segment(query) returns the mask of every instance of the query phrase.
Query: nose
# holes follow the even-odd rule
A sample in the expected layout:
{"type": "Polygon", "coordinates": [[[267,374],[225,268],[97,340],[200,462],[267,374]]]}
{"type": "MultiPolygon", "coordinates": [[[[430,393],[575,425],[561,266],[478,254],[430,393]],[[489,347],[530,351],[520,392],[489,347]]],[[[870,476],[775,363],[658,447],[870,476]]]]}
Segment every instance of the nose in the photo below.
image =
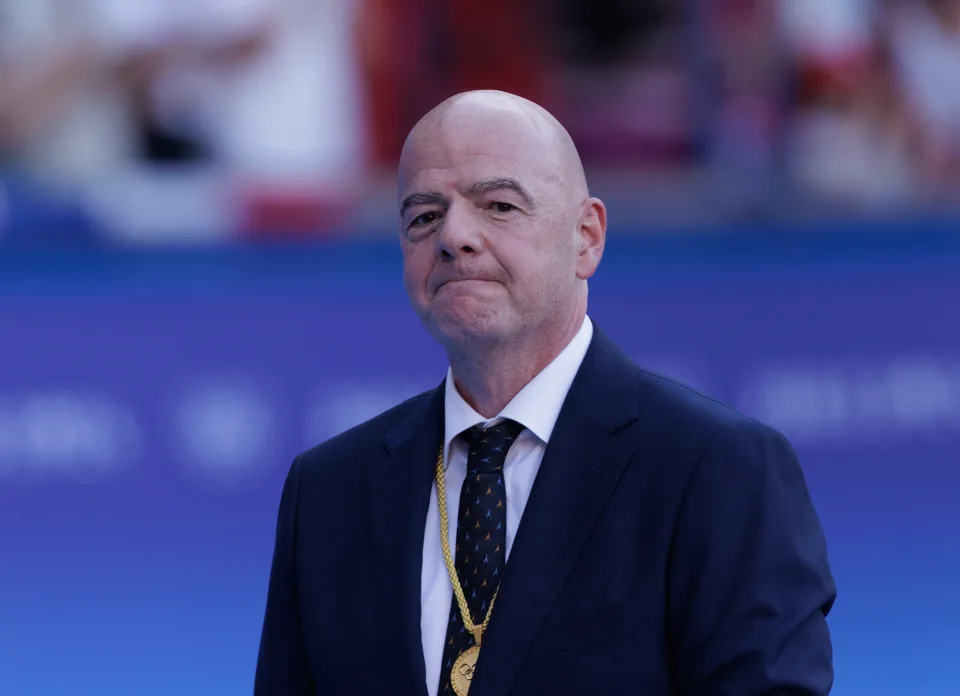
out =
{"type": "Polygon", "coordinates": [[[464,205],[458,205],[455,201],[446,212],[437,237],[437,255],[446,260],[452,260],[464,255],[475,255],[481,253],[484,247],[483,233],[464,205]]]}

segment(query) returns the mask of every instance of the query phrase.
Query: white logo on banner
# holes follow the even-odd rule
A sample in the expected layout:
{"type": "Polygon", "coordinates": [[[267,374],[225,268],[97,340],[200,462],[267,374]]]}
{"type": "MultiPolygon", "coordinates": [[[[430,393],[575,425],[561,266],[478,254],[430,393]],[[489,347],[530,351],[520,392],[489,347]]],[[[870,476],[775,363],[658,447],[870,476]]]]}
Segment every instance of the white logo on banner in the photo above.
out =
{"type": "Polygon", "coordinates": [[[215,379],[192,384],[180,391],[174,407],[174,422],[176,434],[176,446],[189,469],[222,482],[235,482],[244,480],[276,463],[275,442],[276,431],[275,416],[265,392],[246,379],[215,379]]]}
{"type": "Polygon", "coordinates": [[[81,480],[97,480],[135,461],[142,452],[142,434],[130,410],[106,394],[76,390],[43,391],[36,390],[16,393],[0,393],[0,478],[27,478],[46,475],[55,475],[81,480]]]}
{"type": "Polygon", "coordinates": [[[783,430],[789,437],[807,441],[831,440],[844,437],[884,439],[906,433],[930,435],[960,432],[960,362],[917,356],[902,356],[887,363],[870,367],[844,365],[796,366],[785,365],[764,370],[750,380],[739,403],[744,411],[783,430]]]}

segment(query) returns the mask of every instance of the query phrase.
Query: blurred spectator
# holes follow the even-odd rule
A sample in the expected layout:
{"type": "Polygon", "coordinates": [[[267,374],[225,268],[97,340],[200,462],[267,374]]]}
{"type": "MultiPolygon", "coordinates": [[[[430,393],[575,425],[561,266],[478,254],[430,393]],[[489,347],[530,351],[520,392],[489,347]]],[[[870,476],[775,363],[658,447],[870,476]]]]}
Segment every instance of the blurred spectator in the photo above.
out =
{"type": "Polygon", "coordinates": [[[796,78],[795,92],[797,104],[788,145],[788,168],[797,183],[811,193],[831,202],[853,207],[884,208],[903,206],[914,194],[908,136],[899,97],[892,79],[887,51],[878,32],[880,24],[879,5],[868,0],[811,0],[801,3],[783,0],[780,4],[784,35],[793,56],[796,78]]]}
{"type": "Polygon", "coordinates": [[[2,143],[22,159],[35,160],[45,175],[78,170],[88,176],[107,166],[117,167],[138,153],[153,161],[216,159],[244,169],[320,169],[332,158],[339,167],[357,158],[355,79],[350,63],[351,2],[314,3],[307,0],[140,0],[134,4],[106,0],[7,0],[0,10],[0,118],[2,143]]]}
{"type": "MultiPolygon", "coordinates": [[[[89,195],[96,188],[97,210],[110,219],[123,219],[126,207],[139,206],[133,217],[151,218],[170,203],[145,193],[152,189],[210,198],[211,186],[170,188],[167,174],[155,177],[142,167],[170,163],[213,168],[223,179],[219,204],[233,208],[231,217],[240,227],[318,227],[329,221],[325,213],[341,204],[357,180],[362,162],[362,130],[350,39],[354,1],[316,3],[309,0],[138,0],[135,4],[113,0],[9,0],[0,7],[0,142],[3,170],[20,182],[6,193],[57,188],[56,198],[89,195]],[[144,193],[129,190],[135,181],[144,193]]],[[[188,210],[208,209],[215,201],[181,200],[176,207],[188,210]]]]}
{"type": "Polygon", "coordinates": [[[556,6],[564,103],[557,111],[578,144],[587,165],[623,167],[672,168],[689,163],[691,152],[691,83],[685,51],[683,6],[678,0],[566,0],[556,6]]]}
{"type": "Polygon", "coordinates": [[[905,110],[910,119],[917,145],[918,161],[924,184],[937,188],[955,204],[960,196],[960,0],[913,0],[896,4],[887,23],[896,77],[905,99],[905,110]]]}
{"type": "Polygon", "coordinates": [[[363,96],[367,117],[370,162],[376,169],[393,171],[406,133],[427,109],[452,94],[473,89],[502,89],[548,105],[552,102],[547,70],[550,48],[549,3],[545,0],[357,0],[359,7],[355,29],[356,44],[361,67],[363,96]]]}
{"type": "Polygon", "coordinates": [[[780,39],[775,5],[765,0],[712,0],[703,4],[703,34],[705,46],[698,51],[705,56],[707,81],[698,85],[704,93],[698,104],[705,139],[704,143],[706,160],[727,188],[736,186],[758,198],[767,197],[781,166],[782,142],[787,115],[786,85],[788,73],[785,50],[780,39]]]}
{"type": "Polygon", "coordinates": [[[216,239],[244,231],[313,233],[334,228],[363,202],[365,219],[379,220],[404,134],[427,107],[456,92],[477,88],[501,88],[543,103],[566,122],[588,166],[631,201],[638,183],[664,220],[687,218],[681,202],[696,197],[702,202],[700,220],[747,215],[783,216],[806,210],[891,211],[933,204],[960,207],[960,41],[960,0],[375,0],[4,0],[0,10],[0,220],[42,220],[44,229],[77,227],[89,207],[114,239],[216,239]]]}
{"type": "Polygon", "coordinates": [[[95,229],[77,188],[84,180],[111,172],[128,160],[131,154],[131,122],[120,83],[123,74],[119,51],[99,31],[92,4],[57,0],[7,0],[0,7],[0,237],[19,239],[88,239],[95,229]]]}
{"type": "MultiPolygon", "coordinates": [[[[242,173],[282,175],[292,173],[325,174],[328,178],[341,177],[360,155],[356,92],[349,31],[352,21],[352,2],[314,2],[310,0],[157,0],[170,42],[178,48],[157,75],[146,96],[154,133],[180,134],[198,145],[193,156],[210,158],[242,173]]],[[[153,152],[156,157],[164,158],[163,150],[153,152]]]]}
{"type": "Polygon", "coordinates": [[[233,224],[245,233],[312,233],[335,225],[344,207],[353,201],[363,162],[362,122],[350,30],[355,9],[352,1],[274,0],[160,0],[168,35],[176,38],[176,45],[192,49],[171,57],[139,100],[145,118],[148,150],[154,160],[207,162],[225,176],[224,200],[232,209],[233,224]]]}
{"type": "Polygon", "coordinates": [[[3,146],[5,169],[14,166],[39,178],[72,181],[114,168],[127,159],[131,151],[131,124],[122,89],[119,84],[121,48],[106,35],[94,16],[92,3],[81,3],[64,0],[6,0],[0,14],[0,140],[3,146]]]}

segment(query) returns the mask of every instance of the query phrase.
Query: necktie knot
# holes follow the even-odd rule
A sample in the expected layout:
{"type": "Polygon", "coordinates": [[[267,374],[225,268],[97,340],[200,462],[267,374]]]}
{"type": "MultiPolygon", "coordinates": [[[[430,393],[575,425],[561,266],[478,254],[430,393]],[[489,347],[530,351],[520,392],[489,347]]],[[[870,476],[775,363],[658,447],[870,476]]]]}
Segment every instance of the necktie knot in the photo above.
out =
{"type": "Polygon", "coordinates": [[[486,427],[481,423],[463,432],[468,445],[468,468],[471,472],[480,473],[493,471],[502,467],[508,450],[524,428],[522,424],[509,419],[504,419],[496,424],[486,427]]]}

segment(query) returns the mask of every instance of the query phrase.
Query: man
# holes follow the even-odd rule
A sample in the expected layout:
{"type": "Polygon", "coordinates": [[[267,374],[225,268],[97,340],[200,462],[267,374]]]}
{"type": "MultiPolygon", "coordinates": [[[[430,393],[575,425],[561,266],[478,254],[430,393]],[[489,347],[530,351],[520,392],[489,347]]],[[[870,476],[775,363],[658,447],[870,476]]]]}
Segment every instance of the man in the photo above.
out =
{"type": "Polygon", "coordinates": [[[794,454],[782,435],[702,395],[634,366],[586,317],[588,282],[603,254],[607,213],[601,201],[589,195],[577,152],[562,126],[539,106],[503,92],[470,92],[451,98],[422,118],[405,143],[398,172],[405,287],[427,328],[445,348],[451,365],[444,383],[295,458],[283,492],[255,688],[257,696],[321,694],[605,694],[622,693],[749,696],[827,694],[832,682],[831,648],[825,617],[835,596],[821,532],[794,454]]]}

